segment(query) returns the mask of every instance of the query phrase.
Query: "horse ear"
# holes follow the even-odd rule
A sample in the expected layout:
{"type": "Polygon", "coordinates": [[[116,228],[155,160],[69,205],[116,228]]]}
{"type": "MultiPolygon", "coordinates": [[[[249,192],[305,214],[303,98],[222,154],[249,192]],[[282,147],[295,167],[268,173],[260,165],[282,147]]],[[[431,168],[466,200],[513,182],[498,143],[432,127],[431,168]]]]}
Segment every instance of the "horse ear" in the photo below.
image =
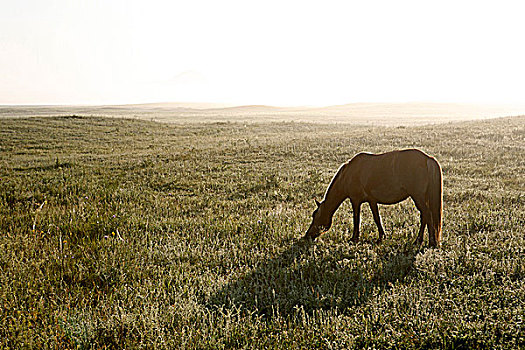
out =
{"type": "Polygon", "coordinates": [[[318,201],[316,200],[318,199],[314,199],[315,203],[316,203],[317,207],[319,207],[321,203],[318,201]]]}

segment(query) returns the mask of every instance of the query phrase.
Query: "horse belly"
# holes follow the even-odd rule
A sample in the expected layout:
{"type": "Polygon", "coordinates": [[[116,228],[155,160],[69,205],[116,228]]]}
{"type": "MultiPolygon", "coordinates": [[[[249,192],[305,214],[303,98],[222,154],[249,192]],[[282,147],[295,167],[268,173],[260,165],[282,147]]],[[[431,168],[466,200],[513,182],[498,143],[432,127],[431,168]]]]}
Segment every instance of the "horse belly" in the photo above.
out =
{"type": "Polygon", "coordinates": [[[374,201],[380,204],[393,204],[398,203],[408,198],[408,194],[402,187],[395,188],[389,187],[391,188],[378,188],[371,191],[371,195],[369,199],[374,201]]]}
{"type": "Polygon", "coordinates": [[[366,201],[374,201],[381,204],[392,204],[397,203],[407,198],[409,194],[407,192],[403,183],[393,176],[391,169],[384,169],[378,169],[370,174],[364,187],[366,197],[366,201]]]}

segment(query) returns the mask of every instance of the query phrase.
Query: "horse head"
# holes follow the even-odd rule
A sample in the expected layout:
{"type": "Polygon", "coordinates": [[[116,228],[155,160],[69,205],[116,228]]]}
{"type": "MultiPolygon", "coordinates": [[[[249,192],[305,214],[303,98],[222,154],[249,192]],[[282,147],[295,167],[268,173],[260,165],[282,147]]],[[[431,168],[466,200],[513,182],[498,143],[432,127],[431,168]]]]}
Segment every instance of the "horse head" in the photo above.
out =
{"type": "Polygon", "coordinates": [[[305,238],[309,238],[314,239],[324,232],[325,232],[331,227],[332,221],[332,216],[327,213],[323,202],[321,203],[315,200],[317,207],[314,211],[312,215],[312,222],[304,237],[305,238]]]}

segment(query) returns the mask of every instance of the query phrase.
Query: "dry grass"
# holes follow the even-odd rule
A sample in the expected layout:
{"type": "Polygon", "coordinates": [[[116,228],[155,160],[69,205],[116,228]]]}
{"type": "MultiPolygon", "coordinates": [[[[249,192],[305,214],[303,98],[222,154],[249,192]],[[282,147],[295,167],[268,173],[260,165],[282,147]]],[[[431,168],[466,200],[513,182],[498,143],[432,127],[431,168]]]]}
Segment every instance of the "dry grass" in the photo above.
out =
{"type": "Polygon", "coordinates": [[[378,127],[292,123],[250,123],[164,124],[135,120],[86,117],[0,119],[0,344],[6,348],[313,348],[524,348],[525,278],[524,259],[525,117],[418,127],[378,127]],[[411,245],[418,226],[417,212],[411,202],[380,208],[388,238],[381,246],[374,243],[377,233],[370,214],[365,209],[362,226],[363,243],[350,245],[351,209],[347,203],[336,213],[332,229],[312,245],[297,242],[309,223],[314,195],[321,196],[338,165],[359,151],[383,151],[407,147],[418,147],[438,158],[444,170],[444,241],[441,249],[420,249],[411,245]]]}

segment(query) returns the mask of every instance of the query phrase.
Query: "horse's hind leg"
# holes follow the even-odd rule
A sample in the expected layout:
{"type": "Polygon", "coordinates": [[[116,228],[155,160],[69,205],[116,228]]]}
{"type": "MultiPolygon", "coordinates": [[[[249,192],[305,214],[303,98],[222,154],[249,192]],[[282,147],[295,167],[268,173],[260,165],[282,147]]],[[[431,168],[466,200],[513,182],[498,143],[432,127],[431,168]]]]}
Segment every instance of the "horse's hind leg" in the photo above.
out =
{"type": "Polygon", "coordinates": [[[378,207],[377,203],[373,202],[369,202],[370,207],[373,215],[374,220],[378,228],[379,234],[379,242],[381,242],[385,235],[382,225],[378,209],[378,207]]]}
{"type": "Polygon", "coordinates": [[[425,219],[424,221],[424,216],[422,212],[420,215],[420,227],[418,235],[414,243],[416,245],[421,245],[423,241],[425,227],[427,226],[425,219]]]}
{"type": "Polygon", "coordinates": [[[420,246],[423,242],[425,227],[428,227],[429,231],[429,238],[431,234],[429,222],[430,222],[430,209],[426,203],[424,197],[418,198],[420,197],[411,196],[417,208],[420,212],[420,227],[416,241],[413,243],[420,246]]]}

